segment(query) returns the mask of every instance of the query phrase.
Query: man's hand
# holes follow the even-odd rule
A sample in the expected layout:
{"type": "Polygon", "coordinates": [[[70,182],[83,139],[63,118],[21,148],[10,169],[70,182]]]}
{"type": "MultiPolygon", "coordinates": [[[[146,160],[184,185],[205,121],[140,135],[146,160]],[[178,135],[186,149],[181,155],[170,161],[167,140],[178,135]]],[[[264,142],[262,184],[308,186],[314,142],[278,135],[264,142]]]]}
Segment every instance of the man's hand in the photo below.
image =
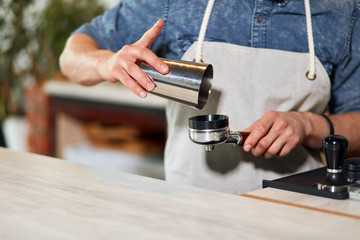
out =
{"type": "Polygon", "coordinates": [[[162,30],[164,22],[161,18],[135,43],[131,45],[125,45],[122,49],[115,53],[109,50],[100,49],[94,40],[90,36],[83,34],[75,34],[70,37],[67,42],[64,50],[60,57],[60,65],[62,73],[73,81],[83,85],[94,85],[103,81],[108,81],[113,83],[120,81],[137,95],[144,98],[147,94],[145,90],[152,91],[155,86],[154,82],[144,73],[140,67],[141,63],[145,62],[161,73],[166,75],[169,71],[169,67],[149,49],[162,30]]]}
{"type": "MultiPolygon", "coordinates": [[[[310,148],[317,149],[321,149],[323,138],[329,135],[329,125],[323,116],[309,112],[284,112],[270,111],[265,113],[262,117],[249,127],[243,130],[251,132],[245,141],[243,149],[247,152],[252,151],[253,155],[258,156],[262,155],[267,158],[274,157],[283,157],[296,147],[301,144],[310,148]]],[[[360,156],[360,113],[351,112],[349,113],[338,114],[328,116],[334,124],[335,134],[344,135],[349,141],[348,157],[356,156],[360,156]]]]}
{"type": "Polygon", "coordinates": [[[150,29],[135,43],[131,45],[126,45],[116,53],[109,57],[100,58],[96,65],[99,73],[102,78],[113,83],[120,81],[137,95],[143,98],[147,95],[145,90],[152,91],[155,87],[155,85],[151,79],[144,73],[140,67],[141,63],[145,62],[162,74],[167,74],[169,70],[168,66],[151,51],[150,48],[153,43],[160,33],[164,24],[163,20],[160,20],[150,29]]]}
{"type": "Polygon", "coordinates": [[[265,113],[262,117],[244,131],[247,131],[251,132],[244,144],[244,150],[248,152],[252,151],[253,155],[258,156],[262,155],[267,158],[274,157],[282,157],[288,154],[290,151],[303,142],[306,134],[306,126],[305,119],[300,112],[284,112],[270,111],[265,113]]]}

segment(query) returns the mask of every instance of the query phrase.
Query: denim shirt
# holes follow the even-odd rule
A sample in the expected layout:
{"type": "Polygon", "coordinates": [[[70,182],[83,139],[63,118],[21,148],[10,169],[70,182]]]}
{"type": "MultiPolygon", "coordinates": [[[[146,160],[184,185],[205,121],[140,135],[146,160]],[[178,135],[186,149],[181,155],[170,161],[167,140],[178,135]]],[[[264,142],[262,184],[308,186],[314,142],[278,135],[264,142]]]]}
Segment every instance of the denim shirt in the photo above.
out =
{"type": "MultiPolygon", "coordinates": [[[[152,50],[159,56],[171,59],[180,59],[184,53],[198,37],[207,2],[206,0],[122,0],[115,6],[107,11],[102,15],[83,25],[73,33],[85,33],[94,39],[100,48],[118,51],[125,45],[134,43],[160,18],[164,19],[165,23],[163,30],[152,46],[152,50]]],[[[205,41],[213,41],[236,44],[258,48],[267,48],[298,52],[309,52],[308,47],[304,1],[300,0],[217,0],[214,5],[206,34],[205,41]]],[[[316,55],[322,63],[330,77],[331,83],[331,99],[329,103],[329,113],[360,112],[360,0],[313,0],[311,6],[312,20],[316,55]]]]}

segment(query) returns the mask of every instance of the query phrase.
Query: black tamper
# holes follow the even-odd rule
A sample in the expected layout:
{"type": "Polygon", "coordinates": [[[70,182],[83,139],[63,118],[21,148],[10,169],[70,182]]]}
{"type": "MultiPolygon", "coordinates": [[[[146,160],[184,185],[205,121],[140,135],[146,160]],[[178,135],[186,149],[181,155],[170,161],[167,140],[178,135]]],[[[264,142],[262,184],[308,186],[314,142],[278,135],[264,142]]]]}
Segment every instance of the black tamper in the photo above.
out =
{"type": "Polygon", "coordinates": [[[349,183],[344,177],[342,170],[342,166],[348,149],[348,140],[344,136],[338,135],[331,135],[323,138],[323,153],[324,153],[327,165],[327,172],[325,178],[321,182],[317,184],[319,190],[323,190],[328,191],[333,193],[346,192],[348,191],[348,187],[349,183]]]}

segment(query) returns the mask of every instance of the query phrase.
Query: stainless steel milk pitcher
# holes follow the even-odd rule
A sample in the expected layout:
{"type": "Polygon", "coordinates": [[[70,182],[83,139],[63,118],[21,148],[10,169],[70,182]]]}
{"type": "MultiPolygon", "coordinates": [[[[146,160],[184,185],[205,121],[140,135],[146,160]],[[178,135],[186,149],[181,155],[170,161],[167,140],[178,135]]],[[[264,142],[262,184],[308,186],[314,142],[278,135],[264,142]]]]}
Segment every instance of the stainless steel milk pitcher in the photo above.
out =
{"type": "Polygon", "coordinates": [[[147,64],[142,64],[140,66],[147,75],[153,80],[156,85],[155,89],[151,93],[162,97],[194,107],[202,110],[206,103],[211,90],[213,74],[213,68],[211,64],[207,64],[201,63],[163,59],[164,62],[169,66],[170,70],[169,74],[164,75],[158,72],[147,64]]]}

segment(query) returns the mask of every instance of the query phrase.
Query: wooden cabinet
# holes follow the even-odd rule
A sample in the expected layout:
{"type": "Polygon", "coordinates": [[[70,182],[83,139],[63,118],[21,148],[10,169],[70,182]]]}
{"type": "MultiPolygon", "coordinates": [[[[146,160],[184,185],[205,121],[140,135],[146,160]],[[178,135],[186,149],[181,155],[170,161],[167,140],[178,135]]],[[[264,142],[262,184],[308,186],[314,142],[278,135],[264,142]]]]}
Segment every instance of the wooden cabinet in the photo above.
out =
{"type": "Polygon", "coordinates": [[[136,142],[140,145],[142,144],[144,148],[138,148],[138,151],[147,151],[146,146],[152,146],[164,150],[166,128],[165,109],[166,100],[149,94],[147,98],[143,99],[138,97],[126,88],[119,84],[115,84],[105,83],[90,87],[81,86],[73,83],[52,81],[45,84],[45,92],[50,96],[51,100],[50,106],[53,125],[53,135],[52,139],[54,148],[52,156],[62,156],[59,153],[58,142],[57,123],[60,117],[65,115],[75,119],[82,123],[87,137],[95,144],[105,147],[116,148],[117,141],[120,149],[121,140],[128,140],[134,144],[127,144],[128,148],[134,147],[136,142]]]}

